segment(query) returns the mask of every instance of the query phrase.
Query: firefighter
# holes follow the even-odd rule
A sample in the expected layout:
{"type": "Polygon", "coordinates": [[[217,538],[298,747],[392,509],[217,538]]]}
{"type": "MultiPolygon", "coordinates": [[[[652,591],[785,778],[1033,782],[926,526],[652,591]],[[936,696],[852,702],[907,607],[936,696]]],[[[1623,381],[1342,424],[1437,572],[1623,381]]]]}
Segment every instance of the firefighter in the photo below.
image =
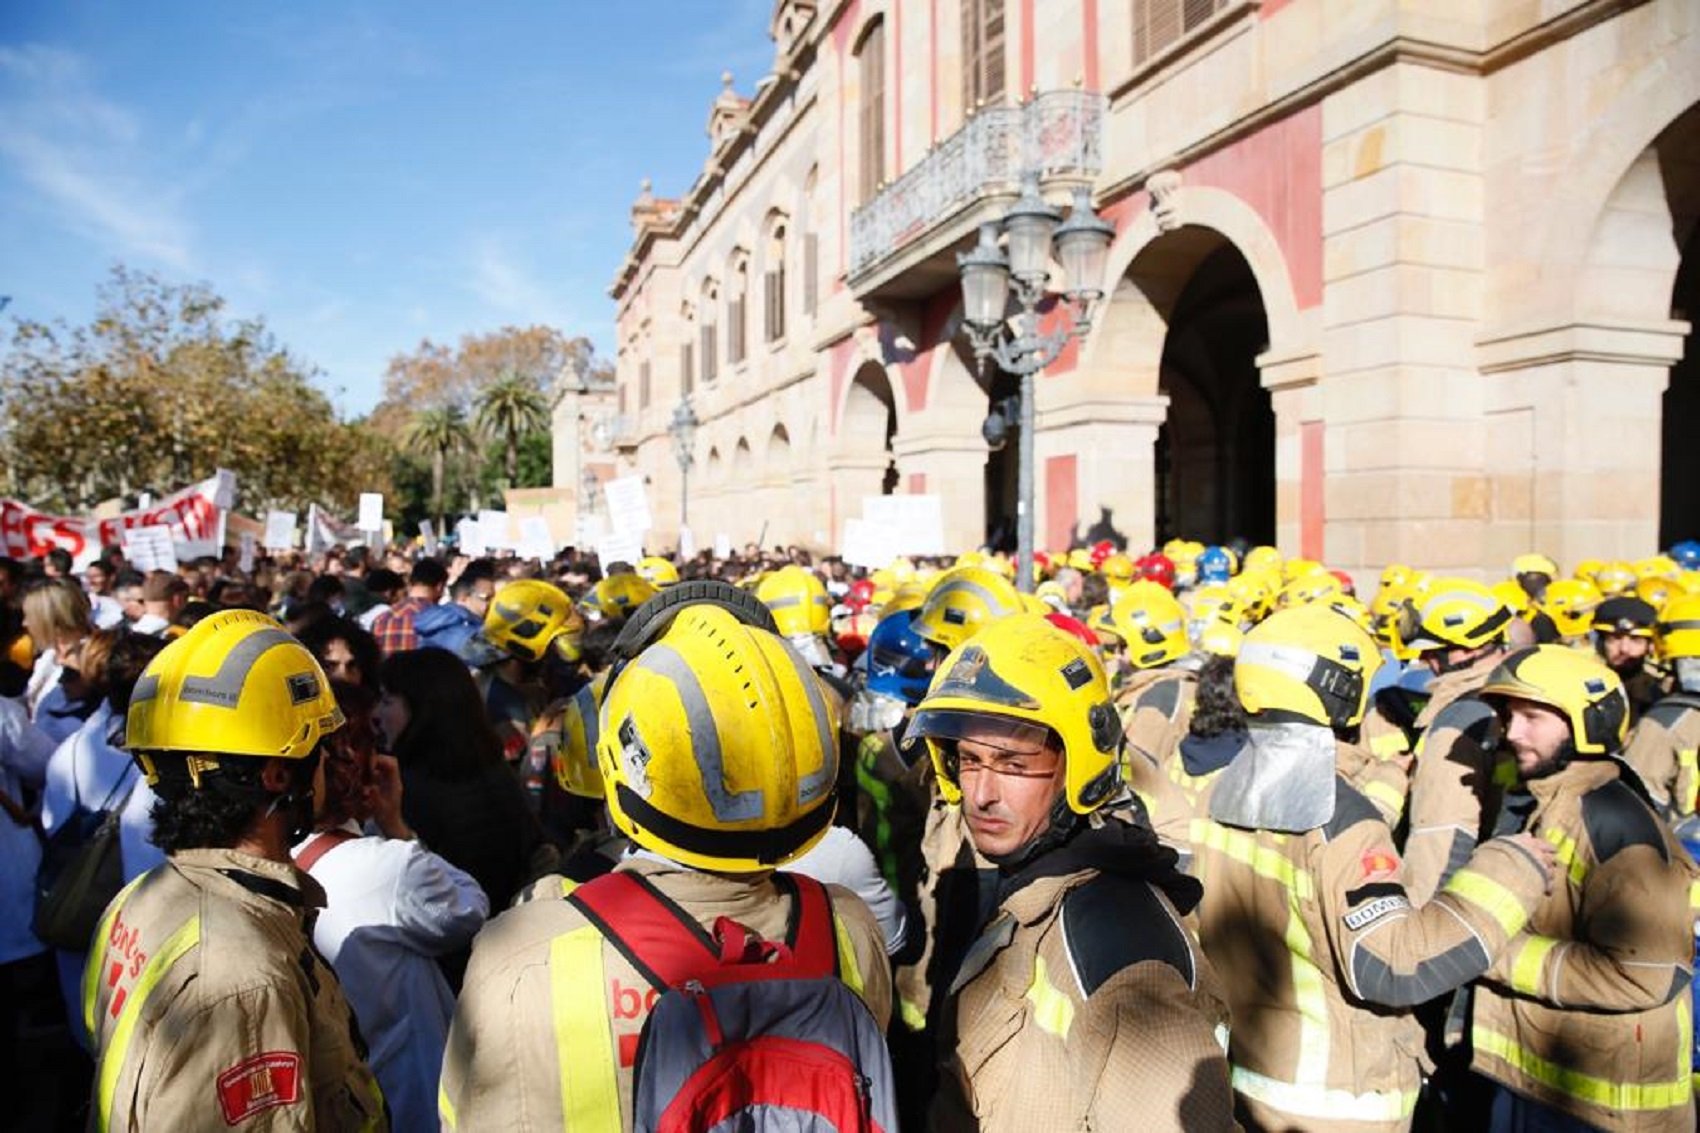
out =
{"type": "Polygon", "coordinates": [[[1421,1028],[1407,1009],[1455,989],[1485,971],[1507,939],[1517,933],[1546,888],[1552,849],[1530,837],[1491,840],[1428,905],[1418,907],[1407,893],[1391,830],[1376,809],[1338,774],[1340,734],[1354,728],[1364,713],[1368,681],[1378,656],[1374,642],[1362,628],[1324,605],[1279,611],[1248,633],[1236,661],[1235,681],[1249,723],[1243,743],[1211,785],[1195,848],[1194,871],[1205,887],[1199,922],[1203,949],[1227,982],[1234,1023],[1230,1052],[1234,1085],[1248,1127],[1261,1129],[1398,1130],[1409,1128],[1418,1093],[1421,1028]]]}
{"type": "Polygon", "coordinates": [[[324,902],[324,891],[291,863],[290,846],[310,832],[320,741],[345,722],[320,667],[310,652],[263,613],[233,610],[206,617],[156,656],[137,683],[126,721],[126,743],[156,795],[153,836],[170,861],[133,882],[108,906],[96,934],[84,985],[85,1020],[95,1040],[97,1065],[91,1127],[101,1130],[386,1129],[386,1108],[335,973],[314,950],[308,921],[324,902]]]}
{"type": "Polygon", "coordinates": [[[1625,761],[1637,772],[1663,816],[1674,821],[1695,814],[1699,774],[1696,751],[1700,751],[1700,594],[1679,596],[1667,605],[1657,623],[1659,653],[1672,672],[1675,688],[1647,710],[1633,727],[1624,750],[1625,761]]]}
{"type": "Polygon", "coordinates": [[[1501,828],[1519,830],[1557,848],[1554,888],[1475,988],[1470,1032],[1473,1069],[1494,1083],[1490,1129],[1694,1130],[1695,1122],[1690,1076],[1692,1019],[1689,988],[1694,945],[1689,893],[1696,870],[1677,839],[1658,820],[1643,794],[1616,757],[1627,726],[1628,704],[1620,679],[1595,656],[1550,644],[1518,651],[1504,659],[1480,691],[1502,715],[1506,745],[1515,759],[1518,787],[1507,796],[1501,828]]]}
{"type": "MultiPolygon", "coordinates": [[[[700,592],[647,610],[628,624],[627,661],[610,674],[601,709],[597,753],[612,823],[644,852],[622,860],[613,873],[632,875],[711,935],[723,917],[770,941],[785,940],[801,897],[797,879],[773,871],[819,843],[834,815],[837,774],[836,721],[817,675],[797,652],[756,618],[732,587],[705,599],[700,592]]],[[[534,900],[509,910],[486,926],[476,943],[445,1053],[439,1108],[445,1129],[631,1129],[633,1067],[638,1037],[660,988],[629,959],[629,947],[607,935],[620,929],[588,914],[576,889],[563,900],[534,900]]],[[[890,1014],[890,979],[882,933],[865,906],[846,890],[828,886],[839,977],[862,996],[882,1028],[890,1014]]]]}
{"type": "Polygon", "coordinates": [[[1629,724],[1632,728],[1652,704],[1671,690],[1672,684],[1668,676],[1657,664],[1654,654],[1655,626],[1659,613],[1652,604],[1637,596],[1621,595],[1605,599],[1594,610],[1592,625],[1595,649],[1623,683],[1630,706],[1629,724]]]}
{"type": "Polygon", "coordinates": [[[940,1050],[946,1068],[934,1111],[934,1129],[997,1133],[1049,1128],[1134,1129],[1228,1129],[1233,1122],[1224,1047],[1227,1018],[1218,980],[1179,918],[1198,900],[1198,884],[1175,870],[1175,856],[1144,827],[1104,815],[1103,809],[1122,789],[1117,768],[1121,731],[1099,660],[1079,639],[1032,614],[997,621],[947,658],[910,723],[907,742],[924,741],[945,797],[960,803],[974,846],[998,868],[990,912],[954,978],[943,1012],[940,1050]]]}
{"type": "Polygon", "coordinates": [[[1426,704],[1412,726],[1417,736],[1408,803],[1410,828],[1406,843],[1406,883],[1413,902],[1424,903],[1469,857],[1486,828],[1491,828],[1498,787],[1494,784],[1493,712],[1480,698],[1472,696],[1503,656],[1512,615],[1510,609],[1484,584],[1460,578],[1436,579],[1429,594],[1402,637],[1434,675],[1426,704]]]}

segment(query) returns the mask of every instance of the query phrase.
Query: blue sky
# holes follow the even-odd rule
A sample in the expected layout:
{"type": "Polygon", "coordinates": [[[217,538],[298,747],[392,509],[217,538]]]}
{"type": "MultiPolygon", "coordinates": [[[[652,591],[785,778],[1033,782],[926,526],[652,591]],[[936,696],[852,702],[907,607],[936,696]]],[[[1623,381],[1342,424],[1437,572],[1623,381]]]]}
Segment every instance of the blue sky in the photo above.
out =
{"type": "Polygon", "coordinates": [[[629,207],[646,175],[660,195],[676,195],[694,179],[708,151],[704,127],[724,69],[746,95],[773,60],[766,32],[772,0],[566,0],[534,4],[184,3],[17,3],[0,3],[0,293],[12,296],[4,328],[15,317],[85,321],[93,310],[95,288],[115,261],[214,286],[240,315],[262,315],[286,346],[324,371],[320,382],[346,414],[364,412],[379,398],[386,359],[427,337],[453,343],[461,334],[535,322],[590,336],[605,355],[612,350],[613,306],[605,291],[630,241],[629,207]]]}

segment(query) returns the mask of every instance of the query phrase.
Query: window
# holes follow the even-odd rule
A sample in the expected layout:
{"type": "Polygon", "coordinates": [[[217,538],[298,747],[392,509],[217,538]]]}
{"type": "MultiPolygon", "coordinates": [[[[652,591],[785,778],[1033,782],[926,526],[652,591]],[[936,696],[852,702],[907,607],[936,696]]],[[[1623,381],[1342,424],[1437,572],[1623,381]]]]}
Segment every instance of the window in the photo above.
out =
{"type": "Polygon", "coordinates": [[[785,336],[785,283],[786,229],[781,220],[772,227],[767,250],[767,270],[764,275],[764,318],[765,340],[770,343],[776,342],[785,336]]]}
{"type": "Polygon", "coordinates": [[[713,383],[717,376],[718,351],[716,327],[713,315],[717,309],[718,287],[712,280],[704,284],[700,307],[702,322],[699,334],[699,354],[701,379],[704,385],[713,383]]]}
{"type": "Polygon", "coordinates": [[[627,385],[622,382],[618,388],[618,413],[623,416],[627,411],[627,385]]]}
{"type": "Polygon", "coordinates": [[[640,410],[648,407],[651,400],[651,363],[646,360],[639,367],[639,387],[638,398],[640,410]]]}
{"type": "Polygon", "coordinates": [[[1005,69],[1004,0],[962,0],[961,16],[963,49],[964,108],[970,110],[983,104],[1000,102],[1004,97],[1005,69]]]}
{"type": "Polygon", "coordinates": [[[885,61],[883,22],[876,21],[865,34],[857,53],[860,79],[859,138],[860,145],[859,186],[859,200],[863,203],[871,201],[884,181],[884,107],[885,61]]]}
{"type": "Polygon", "coordinates": [[[802,241],[803,271],[802,304],[803,314],[812,317],[816,310],[818,299],[818,236],[814,229],[814,204],[817,173],[812,167],[805,181],[802,209],[802,221],[804,233],[802,241]]]}
{"type": "Polygon", "coordinates": [[[1226,7],[1228,0],[1134,0],[1134,65],[1142,64],[1179,41],[1226,7]]]}
{"type": "Polygon", "coordinates": [[[748,269],[747,260],[740,259],[734,267],[729,285],[727,358],[729,365],[738,365],[745,360],[747,353],[747,315],[748,269]]]}

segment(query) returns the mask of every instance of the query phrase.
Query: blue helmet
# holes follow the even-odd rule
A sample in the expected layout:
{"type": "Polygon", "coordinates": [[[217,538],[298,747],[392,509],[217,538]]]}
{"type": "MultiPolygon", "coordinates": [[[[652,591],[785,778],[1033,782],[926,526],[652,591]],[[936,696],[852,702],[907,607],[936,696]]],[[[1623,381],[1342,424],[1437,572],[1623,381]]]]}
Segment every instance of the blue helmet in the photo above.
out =
{"type": "Polygon", "coordinates": [[[1669,555],[1684,570],[1700,570],[1700,541],[1692,540],[1685,540],[1675,544],[1670,548],[1669,555]]]}
{"type": "Polygon", "coordinates": [[[866,652],[868,661],[866,686],[870,691],[900,699],[913,706],[925,696],[932,678],[935,661],[932,645],[913,630],[912,624],[920,609],[908,609],[884,617],[876,625],[869,637],[866,652]]]}
{"type": "Polygon", "coordinates": [[[1233,562],[1231,554],[1220,546],[1210,546],[1198,555],[1196,562],[1196,574],[1200,584],[1222,583],[1227,581],[1232,573],[1233,562]]]}

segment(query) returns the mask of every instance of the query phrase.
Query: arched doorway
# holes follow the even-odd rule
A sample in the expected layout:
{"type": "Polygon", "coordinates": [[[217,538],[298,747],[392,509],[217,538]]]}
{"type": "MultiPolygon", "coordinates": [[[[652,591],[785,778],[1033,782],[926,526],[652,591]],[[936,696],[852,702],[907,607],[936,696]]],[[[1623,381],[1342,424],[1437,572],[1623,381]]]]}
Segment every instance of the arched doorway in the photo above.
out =
{"type": "Polygon", "coordinates": [[[1680,540],[1700,538],[1700,448],[1696,435],[1700,420],[1700,106],[1692,107],[1661,133],[1653,148],[1658,155],[1660,176],[1670,214],[1671,235],[1681,254],[1671,298],[1671,317],[1691,323],[1680,359],[1671,367],[1668,386],[1663,396],[1659,526],[1659,544],[1665,548],[1680,540]]]}
{"type": "Polygon", "coordinates": [[[884,465],[878,479],[878,494],[889,495],[895,492],[899,478],[894,450],[897,422],[895,395],[885,369],[875,362],[867,362],[856,372],[846,396],[839,431],[847,446],[859,452],[878,452],[884,465]]]}
{"type": "MultiPolygon", "coordinates": [[[[1158,387],[1171,401],[1154,450],[1156,538],[1159,543],[1174,537],[1217,543],[1240,537],[1252,543],[1273,543],[1275,534],[1274,417],[1269,394],[1261,383],[1256,359],[1268,346],[1267,313],[1249,264],[1232,244],[1210,232],[1214,240],[1180,290],[1168,314],[1158,387]]],[[[1194,242],[1205,231],[1192,228],[1194,242]]],[[[1161,254],[1161,240],[1151,250],[1161,254]]]]}

